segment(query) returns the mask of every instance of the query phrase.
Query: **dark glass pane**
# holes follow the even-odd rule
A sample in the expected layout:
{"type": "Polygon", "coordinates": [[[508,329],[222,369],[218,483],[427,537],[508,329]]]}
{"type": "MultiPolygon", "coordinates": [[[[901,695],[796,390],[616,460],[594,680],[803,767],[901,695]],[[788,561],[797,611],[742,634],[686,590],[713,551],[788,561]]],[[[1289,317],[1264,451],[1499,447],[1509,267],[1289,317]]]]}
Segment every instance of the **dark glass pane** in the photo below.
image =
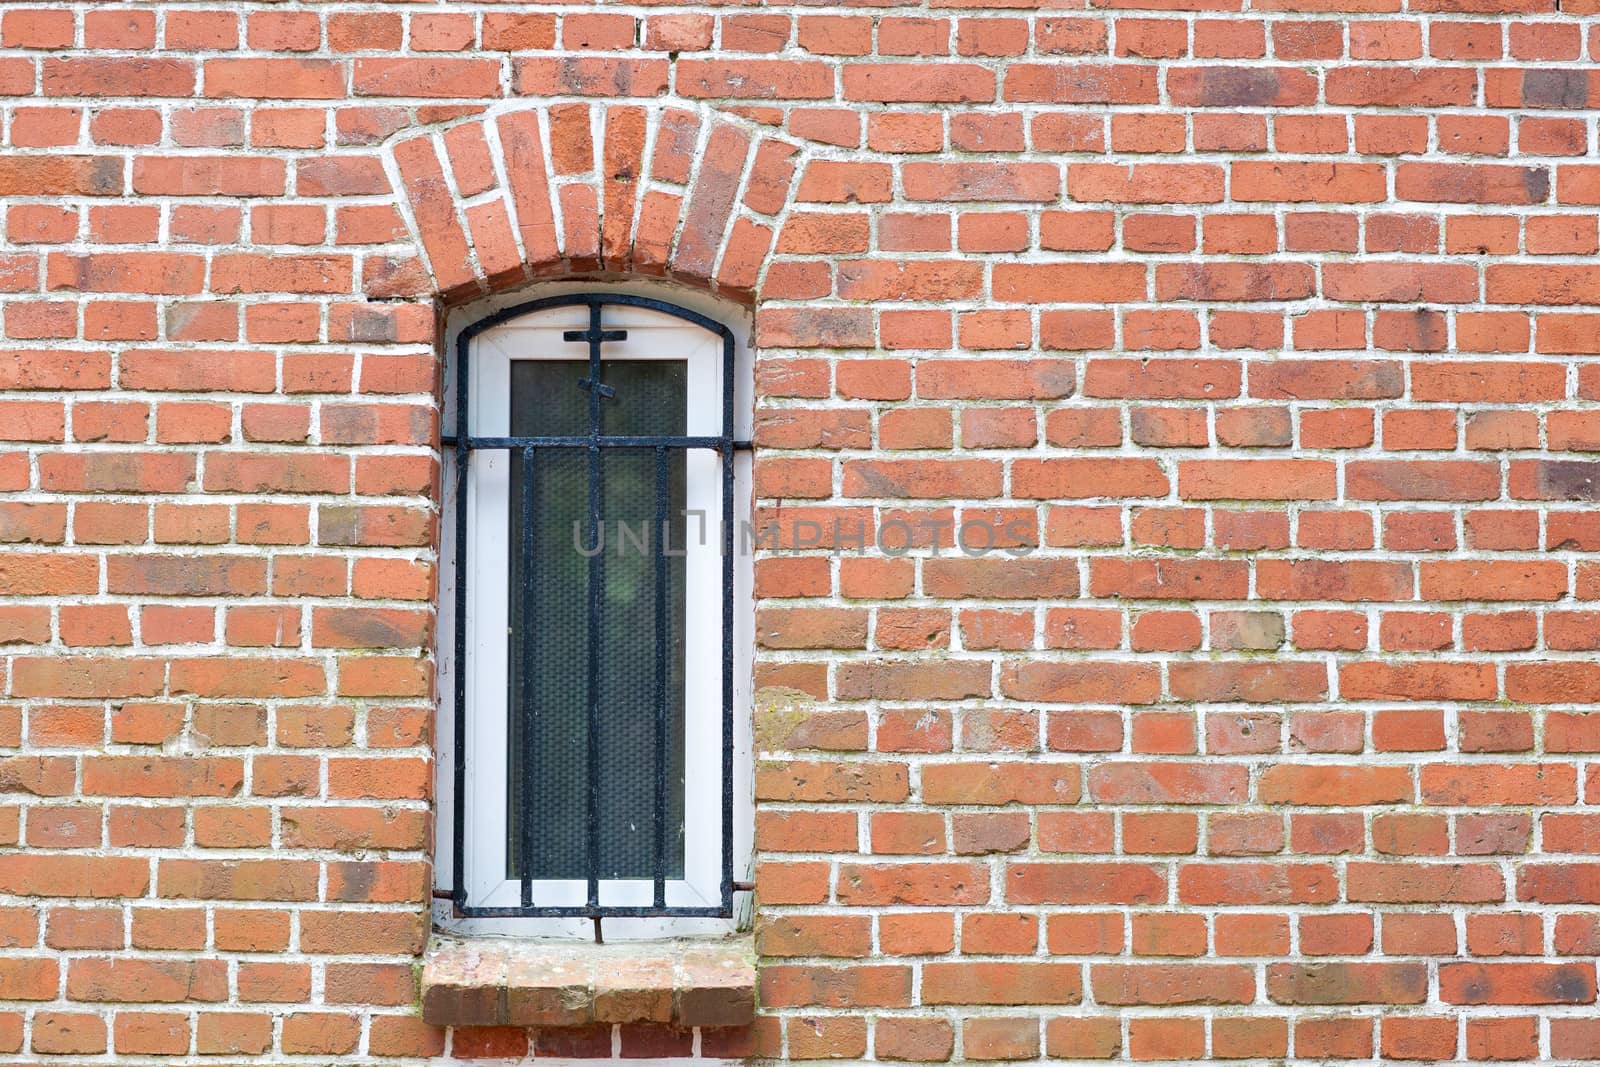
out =
{"type": "MultiPolygon", "coordinates": [[[[508,862],[508,878],[577,879],[588,877],[589,796],[594,789],[600,878],[651,878],[654,874],[658,679],[667,719],[664,751],[667,803],[661,814],[665,877],[683,877],[684,561],[681,554],[662,557],[663,531],[657,523],[657,457],[654,448],[539,448],[528,471],[518,451],[511,456],[511,558],[508,862]],[[588,772],[591,636],[595,643],[597,778],[591,783],[588,772]],[[531,551],[524,560],[520,486],[533,477],[531,551]],[[656,608],[658,579],[665,583],[665,626],[658,636],[656,608]],[[590,516],[591,485],[597,485],[601,524],[597,534],[590,516]],[[592,606],[590,593],[597,560],[601,595],[592,606]],[[523,845],[524,818],[531,824],[531,851],[523,845]],[[664,671],[658,675],[658,647],[665,650],[664,671]]],[[[616,394],[600,401],[602,433],[609,435],[681,435],[686,432],[687,370],[684,361],[605,361],[601,378],[616,394]]],[[[515,435],[581,435],[590,432],[590,393],[577,384],[590,373],[586,360],[512,362],[511,433],[515,435]]],[[[685,537],[685,456],[680,449],[665,453],[666,543],[680,551],[685,537]]]]}

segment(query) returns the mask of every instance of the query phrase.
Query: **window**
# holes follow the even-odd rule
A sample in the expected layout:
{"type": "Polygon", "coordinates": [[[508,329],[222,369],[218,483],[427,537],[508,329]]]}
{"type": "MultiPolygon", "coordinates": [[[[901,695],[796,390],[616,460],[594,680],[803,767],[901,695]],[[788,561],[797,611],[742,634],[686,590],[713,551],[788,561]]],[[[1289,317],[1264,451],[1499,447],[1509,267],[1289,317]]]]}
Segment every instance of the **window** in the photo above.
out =
{"type": "Polygon", "coordinates": [[[436,919],[457,929],[598,936],[642,936],[726,930],[736,920],[751,848],[748,702],[750,581],[739,548],[739,523],[748,513],[749,360],[734,330],[709,315],[644,295],[579,291],[492,310],[461,327],[453,345],[449,396],[441,633],[440,797],[436,880],[449,900],[437,900],[436,919]]]}

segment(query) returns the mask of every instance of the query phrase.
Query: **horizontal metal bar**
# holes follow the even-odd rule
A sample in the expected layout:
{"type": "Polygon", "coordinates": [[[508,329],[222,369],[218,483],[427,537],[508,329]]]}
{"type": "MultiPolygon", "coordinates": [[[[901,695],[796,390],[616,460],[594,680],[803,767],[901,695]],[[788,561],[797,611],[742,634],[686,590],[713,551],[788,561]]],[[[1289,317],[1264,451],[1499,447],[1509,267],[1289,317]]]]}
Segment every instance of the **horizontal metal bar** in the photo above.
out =
{"type": "Polygon", "coordinates": [[[732,910],[715,907],[676,907],[656,908],[651,906],[590,908],[584,906],[562,907],[469,907],[454,909],[461,918],[506,918],[529,917],[568,918],[630,918],[677,917],[730,918],[732,910]]]}
{"type": "MultiPolygon", "coordinates": [[[[575,448],[604,447],[706,449],[720,451],[724,443],[724,438],[708,436],[601,436],[597,438],[586,436],[484,437],[470,436],[465,439],[467,449],[575,448]]],[[[441,437],[441,444],[448,448],[456,448],[462,440],[454,435],[441,437]]],[[[744,451],[753,449],[752,441],[736,440],[732,442],[735,451],[744,451]]]]}
{"type": "MultiPolygon", "coordinates": [[[[505,912],[517,915],[539,915],[556,914],[555,910],[543,909],[536,906],[528,909],[516,908],[500,909],[457,908],[463,916],[498,914],[505,912]]],[[[708,910],[714,912],[716,916],[723,916],[724,912],[719,909],[663,909],[653,907],[643,910],[651,914],[696,914],[708,910]]],[[[455,889],[436,889],[431,892],[434,899],[451,900],[455,899],[455,889]]],[[[731,884],[734,892],[749,892],[754,890],[755,885],[752,881],[735,881],[731,884]]],[[[605,911],[606,916],[622,913],[605,911]]],[[[587,912],[583,909],[568,909],[581,911],[586,917],[587,912]]]]}

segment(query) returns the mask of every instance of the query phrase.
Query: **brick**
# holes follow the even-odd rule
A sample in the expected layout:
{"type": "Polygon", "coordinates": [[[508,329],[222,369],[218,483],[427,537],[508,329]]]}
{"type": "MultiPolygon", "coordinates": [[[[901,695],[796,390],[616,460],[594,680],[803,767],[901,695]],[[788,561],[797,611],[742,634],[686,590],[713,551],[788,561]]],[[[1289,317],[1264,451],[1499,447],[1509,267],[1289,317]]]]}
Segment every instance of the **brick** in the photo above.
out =
{"type": "Polygon", "coordinates": [[[269,59],[241,58],[206,60],[203,69],[207,95],[211,97],[326,100],[343,96],[348,76],[345,65],[337,61],[306,59],[269,59]]]}

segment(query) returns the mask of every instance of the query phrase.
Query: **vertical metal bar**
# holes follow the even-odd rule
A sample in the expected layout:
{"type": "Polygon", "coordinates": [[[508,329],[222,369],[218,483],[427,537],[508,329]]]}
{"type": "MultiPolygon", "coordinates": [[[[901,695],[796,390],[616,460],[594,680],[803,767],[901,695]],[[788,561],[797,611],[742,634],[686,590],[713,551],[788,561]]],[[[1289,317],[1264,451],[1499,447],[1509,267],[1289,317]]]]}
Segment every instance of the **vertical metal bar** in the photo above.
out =
{"type": "Polygon", "coordinates": [[[533,572],[535,556],[535,501],[536,483],[535,448],[529,447],[521,450],[522,474],[520,493],[521,538],[519,543],[522,609],[522,631],[517,635],[520,669],[520,706],[518,710],[522,726],[520,800],[521,835],[520,842],[522,864],[521,901],[524,908],[532,908],[532,881],[534,832],[532,755],[536,708],[534,611],[536,603],[536,577],[533,572]]]}
{"type": "Polygon", "coordinates": [[[665,839],[667,800],[667,781],[666,760],[668,737],[667,694],[667,589],[669,570],[667,565],[668,511],[668,483],[667,450],[661,446],[655,448],[655,615],[654,752],[655,792],[653,842],[654,907],[665,908],[665,839]]]}
{"type": "Polygon", "coordinates": [[[453,721],[453,825],[451,891],[454,906],[457,910],[466,907],[465,832],[467,746],[466,672],[467,666],[466,607],[467,603],[469,430],[468,411],[469,389],[468,358],[471,337],[464,332],[458,339],[456,349],[456,434],[455,457],[456,509],[455,541],[456,567],[454,595],[455,621],[455,665],[453,721]]]}
{"type": "MultiPolygon", "coordinates": [[[[598,716],[600,645],[603,633],[604,591],[604,553],[602,549],[589,558],[587,693],[587,804],[586,808],[587,904],[597,912],[599,907],[599,741],[598,716]]],[[[602,414],[601,403],[601,304],[595,300],[589,304],[588,346],[590,379],[593,385],[589,390],[590,411],[589,482],[588,502],[591,545],[601,545],[603,467],[600,443],[602,414]]]]}
{"type": "Polygon", "coordinates": [[[734,705],[733,701],[734,595],[734,537],[735,515],[733,505],[734,476],[735,352],[733,334],[723,327],[723,402],[721,458],[723,478],[722,493],[722,577],[723,584],[722,641],[722,838],[722,866],[721,905],[731,915],[733,892],[733,843],[734,705]]]}

